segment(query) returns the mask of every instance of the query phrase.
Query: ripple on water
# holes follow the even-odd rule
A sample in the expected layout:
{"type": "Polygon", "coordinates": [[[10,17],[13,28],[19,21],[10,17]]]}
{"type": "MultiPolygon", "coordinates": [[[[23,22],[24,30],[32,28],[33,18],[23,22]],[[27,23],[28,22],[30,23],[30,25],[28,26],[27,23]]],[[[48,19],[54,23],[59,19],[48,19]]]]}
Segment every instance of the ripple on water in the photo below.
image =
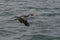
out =
{"type": "Polygon", "coordinates": [[[12,36],[18,33],[18,32],[9,31],[7,30],[2,30],[1,28],[0,33],[0,35],[3,36],[12,36]]]}
{"type": "Polygon", "coordinates": [[[1,12],[0,16],[11,16],[15,14],[11,13],[10,13],[6,11],[2,13],[1,12]]]}
{"type": "Polygon", "coordinates": [[[38,35],[23,35],[20,37],[14,37],[15,40],[59,40],[60,38],[57,37],[57,38],[45,35],[40,35],[36,34],[38,35]]]}

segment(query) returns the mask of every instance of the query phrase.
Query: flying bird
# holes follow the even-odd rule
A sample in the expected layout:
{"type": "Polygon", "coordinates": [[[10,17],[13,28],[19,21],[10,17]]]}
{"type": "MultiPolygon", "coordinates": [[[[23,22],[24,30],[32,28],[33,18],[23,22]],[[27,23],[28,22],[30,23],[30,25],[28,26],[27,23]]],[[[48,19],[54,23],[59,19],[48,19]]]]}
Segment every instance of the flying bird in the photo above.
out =
{"type": "Polygon", "coordinates": [[[14,20],[18,20],[20,23],[24,23],[24,25],[29,26],[29,22],[24,18],[22,17],[18,17],[14,20]]]}
{"type": "Polygon", "coordinates": [[[21,24],[22,22],[25,26],[29,26],[30,25],[27,19],[26,18],[30,16],[34,16],[34,14],[28,14],[30,15],[26,15],[18,16],[14,16],[17,18],[14,20],[18,20],[21,24]]]}

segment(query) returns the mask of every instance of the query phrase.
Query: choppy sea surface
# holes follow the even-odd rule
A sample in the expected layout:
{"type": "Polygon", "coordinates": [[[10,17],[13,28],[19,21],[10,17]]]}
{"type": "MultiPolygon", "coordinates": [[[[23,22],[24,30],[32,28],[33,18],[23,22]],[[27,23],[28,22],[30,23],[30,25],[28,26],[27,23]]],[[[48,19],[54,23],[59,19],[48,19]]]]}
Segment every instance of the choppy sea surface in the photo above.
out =
{"type": "Polygon", "coordinates": [[[60,40],[60,0],[0,0],[0,40],[60,40]],[[14,16],[24,15],[31,14],[29,13],[38,14],[38,16],[29,17],[28,20],[28,21],[30,24],[30,26],[29,27],[24,25],[25,24],[22,24],[14,20],[14,16]]]}

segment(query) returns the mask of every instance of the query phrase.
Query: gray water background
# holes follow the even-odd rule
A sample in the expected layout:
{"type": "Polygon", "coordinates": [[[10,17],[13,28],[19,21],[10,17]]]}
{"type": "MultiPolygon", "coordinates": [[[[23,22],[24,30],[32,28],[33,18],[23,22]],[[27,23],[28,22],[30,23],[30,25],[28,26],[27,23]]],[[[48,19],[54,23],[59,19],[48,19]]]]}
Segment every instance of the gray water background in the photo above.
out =
{"type": "Polygon", "coordinates": [[[0,40],[60,40],[60,0],[0,0],[0,40]],[[38,16],[29,17],[28,20],[28,21],[30,24],[30,26],[29,27],[24,25],[24,24],[19,23],[16,21],[14,21],[14,16],[17,16],[25,14],[26,15],[31,13],[38,14],[38,16]]]}

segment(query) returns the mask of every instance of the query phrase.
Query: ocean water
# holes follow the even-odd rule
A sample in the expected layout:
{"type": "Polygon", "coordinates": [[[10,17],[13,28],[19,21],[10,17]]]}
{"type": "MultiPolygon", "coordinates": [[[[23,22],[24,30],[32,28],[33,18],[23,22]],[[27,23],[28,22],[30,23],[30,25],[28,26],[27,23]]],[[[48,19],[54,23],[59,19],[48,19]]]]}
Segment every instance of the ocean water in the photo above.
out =
{"type": "Polygon", "coordinates": [[[60,40],[60,0],[0,0],[0,40],[60,40]],[[16,18],[13,16],[17,16],[30,14],[31,13],[39,15],[37,16],[30,17],[27,19],[30,24],[30,26],[25,26],[25,25],[18,22],[14,20],[16,18]]]}

